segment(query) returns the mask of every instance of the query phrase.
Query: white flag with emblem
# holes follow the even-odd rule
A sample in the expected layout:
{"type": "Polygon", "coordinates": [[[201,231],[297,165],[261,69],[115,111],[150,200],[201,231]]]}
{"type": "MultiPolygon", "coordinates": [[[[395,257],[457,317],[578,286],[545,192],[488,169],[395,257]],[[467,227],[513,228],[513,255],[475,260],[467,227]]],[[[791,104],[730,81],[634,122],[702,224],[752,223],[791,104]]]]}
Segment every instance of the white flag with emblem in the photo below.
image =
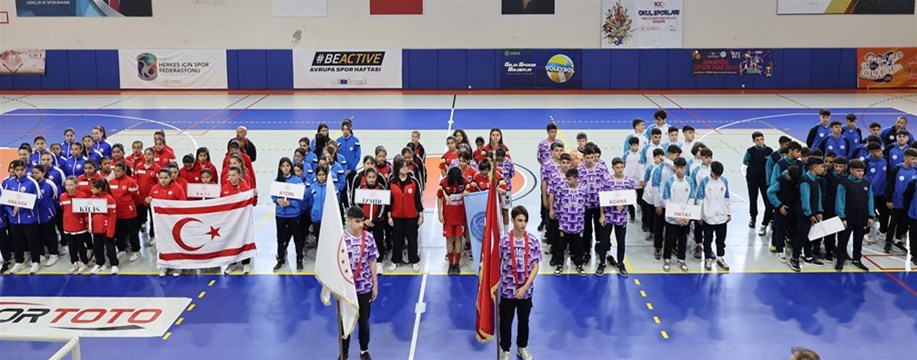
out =
{"type": "Polygon", "coordinates": [[[253,203],[253,190],[221,198],[193,201],[185,201],[153,199],[151,204],[154,212],[154,222],[158,243],[158,265],[168,268],[179,269],[192,269],[218,267],[253,257],[256,253],[252,215],[253,203]]]}
{"type": "Polygon", "coordinates": [[[330,298],[332,294],[338,299],[344,338],[349,336],[355,328],[359,312],[359,306],[350,259],[343,237],[343,224],[340,216],[338,198],[332,181],[327,181],[324,200],[322,225],[318,239],[318,246],[316,255],[315,270],[316,279],[322,284],[321,300],[326,306],[330,305],[330,298]]]}

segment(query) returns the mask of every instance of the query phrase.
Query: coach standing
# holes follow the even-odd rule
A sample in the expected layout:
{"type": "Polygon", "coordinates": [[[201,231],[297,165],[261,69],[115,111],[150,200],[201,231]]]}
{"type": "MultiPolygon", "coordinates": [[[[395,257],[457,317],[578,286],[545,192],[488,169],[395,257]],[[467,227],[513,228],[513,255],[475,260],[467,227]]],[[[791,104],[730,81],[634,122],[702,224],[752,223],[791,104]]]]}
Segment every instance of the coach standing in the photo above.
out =
{"type": "Polygon", "coordinates": [[[249,156],[251,162],[255,162],[257,153],[255,145],[247,138],[247,134],[248,130],[245,126],[239,126],[236,130],[236,137],[229,140],[229,144],[234,140],[238,141],[241,145],[241,151],[249,156]]]}

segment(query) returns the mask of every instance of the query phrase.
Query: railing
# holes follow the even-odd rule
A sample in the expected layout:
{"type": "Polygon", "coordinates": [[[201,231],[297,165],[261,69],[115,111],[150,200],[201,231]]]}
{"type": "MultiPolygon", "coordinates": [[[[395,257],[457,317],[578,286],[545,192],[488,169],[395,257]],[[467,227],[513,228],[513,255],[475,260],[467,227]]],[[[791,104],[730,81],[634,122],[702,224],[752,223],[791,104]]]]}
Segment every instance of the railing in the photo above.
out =
{"type": "Polygon", "coordinates": [[[68,354],[72,354],[71,357],[74,360],[81,360],[81,354],[79,341],[79,337],[65,337],[22,335],[12,335],[0,334],[0,340],[21,341],[61,342],[65,343],[62,348],[50,357],[49,360],[60,360],[65,358],[68,354]]]}

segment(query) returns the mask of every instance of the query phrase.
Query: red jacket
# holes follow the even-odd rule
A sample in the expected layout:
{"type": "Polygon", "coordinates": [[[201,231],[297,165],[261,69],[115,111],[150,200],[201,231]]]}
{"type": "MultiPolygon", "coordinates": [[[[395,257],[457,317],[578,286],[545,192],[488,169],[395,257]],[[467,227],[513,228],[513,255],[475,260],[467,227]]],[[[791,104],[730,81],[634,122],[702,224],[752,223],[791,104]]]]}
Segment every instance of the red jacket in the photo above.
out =
{"type": "Polygon", "coordinates": [[[184,189],[179,185],[175,183],[171,183],[167,186],[163,188],[160,184],[156,184],[151,190],[149,196],[154,199],[169,200],[187,200],[184,189]]]}
{"type": "Polygon", "coordinates": [[[145,159],[143,154],[137,154],[131,153],[125,157],[127,165],[131,167],[132,169],[137,167],[141,165],[145,162],[145,159]]]}
{"type": "MultiPolygon", "coordinates": [[[[247,170],[243,172],[242,179],[252,186],[256,186],[256,183],[252,173],[247,170]]],[[[229,167],[224,168],[222,173],[221,178],[220,184],[228,184],[229,182],[228,175],[229,177],[229,167]]]]}
{"type": "MultiPolygon", "coordinates": [[[[243,161],[243,165],[247,171],[247,173],[254,173],[254,169],[251,160],[249,156],[243,152],[239,153],[243,161]]],[[[228,151],[224,156],[222,166],[223,172],[228,171],[230,154],[228,151]]]]}
{"type": "Polygon", "coordinates": [[[146,168],[142,162],[134,168],[133,178],[137,181],[139,188],[141,202],[149,196],[150,196],[150,192],[153,187],[158,184],[158,173],[161,168],[159,165],[154,162],[149,168],[146,168]]]}
{"type": "Polygon", "coordinates": [[[242,179],[237,186],[232,186],[228,181],[222,185],[221,197],[225,197],[238,194],[252,189],[248,184],[246,180],[242,179]]]}
{"type": "Polygon", "coordinates": [[[188,190],[188,181],[181,177],[182,176],[177,176],[173,181],[175,184],[182,188],[184,194],[187,194],[188,190]]]}
{"type": "Polygon", "coordinates": [[[78,191],[72,196],[65,191],[60,197],[60,202],[63,215],[63,229],[64,233],[71,235],[86,233],[88,230],[88,219],[87,214],[81,213],[73,213],[72,202],[72,198],[87,198],[86,194],[78,191]]]}
{"type": "Polygon", "coordinates": [[[195,162],[190,170],[183,166],[180,168],[179,177],[183,178],[189,183],[200,183],[200,176],[202,167],[199,163],[195,162]]]}
{"type": "Polygon", "coordinates": [[[423,211],[423,206],[421,200],[421,193],[420,186],[417,180],[409,176],[405,181],[401,181],[399,177],[395,176],[391,181],[389,186],[391,193],[391,209],[390,214],[392,218],[405,219],[417,218],[419,213],[423,211]]]}
{"type": "Polygon", "coordinates": [[[154,148],[154,155],[153,162],[156,163],[162,167],[166,167],[175,160],[175,155],[173,151],[168,147],[164,147],[163,151],[156,151],[154,148]]]}
{"type": "Polygon", "coordinates": [[[91,194],[91,185],[92,185],[90,180],[94,181],[95,180],[100,179],[105,180],[105,177],[103,176],[97,171],[92,179],[89,179],[86,174],[80,175],[78,178],[78,191],[79,191],[85,194],[91,194]]]}
{"type": "Polygon", "coordinates": [[[216,167],[214,166],[212,162],[208,161],[209,162],[203,163],[197,162],[201,167],[202,170],[206,168],[206,169],[210,169],[212,176],[213,179],[219,179],[219,172],[218,172],[216,167]]]}
{"type": "Polygon", "coordinates": [[[109,182],[113,197],[115,198],[117,206],[117,219],[131,219],[137,217],[136,204],[140,203],[141,200],[138,182],[130,177],[125,175],[120,178],[116,177],[109,182]]]}
{"type": "Polygon", "coordinates": [[[108,206],[109,212],[105,214],[91,214],[92,230],[93,234],[104,234],[110,238],[114,237],[115,231],[117,214],[116,203],[113,197],[106,193],[101,193],[98,195],[94,195],[90,198],[101,199],[106,199],[108,206]]]}

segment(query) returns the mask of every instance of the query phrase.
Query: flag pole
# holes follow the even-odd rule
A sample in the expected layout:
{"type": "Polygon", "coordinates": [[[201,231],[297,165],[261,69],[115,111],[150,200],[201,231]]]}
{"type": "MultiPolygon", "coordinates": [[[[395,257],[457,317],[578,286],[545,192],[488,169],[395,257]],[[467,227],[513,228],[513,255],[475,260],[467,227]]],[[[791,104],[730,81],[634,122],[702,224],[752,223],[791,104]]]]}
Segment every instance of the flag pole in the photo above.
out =
{"type": "Polygon", "coordinates": [[[337,305],[337,320],[339,332],[338,334],[339,350],[339,359],[345,359],[344,349],[343,344],[343,327],[342,322],[343,320],[341,310],[341,303],[340,299],[335,296],[335,298],[337,305]]]}
{"type": "MultiPolygon", "coordinates": [[[[496,359],[500,360],[501,351],[500,344],[500,333],[499,302],[501,299],[499,287],[503,281],[498,281],[498,289],[494,298],[494,306],[493,310],[494,314],[494,336],[496,348],[496,359]]],[[[491,184],[491,191],[493,191],[496,199],[494,206],[497,206],[496,212],[499,212],[499,206],[496,205],[499,203],[499,198],[497,195],[497,184],[496,177],[497,173],[495,157],[495,152],[493,157],[490,158],[491,164],[491,174],[490,178],[491,184]]],[[[499,249],[499,243],[494,244],[494,241],[499,242],[499,237],[491,242],[491,247],[495,246],[499,249]]],[[[493,219],[499,223],[495,224],[499,230],[503,223],[495,219],[493,219]]],[[[502,256],[499,256],[498,259],[490,259],[493,260],[502,261],[502,256]]],[[[491,205],[489,201],[487,206],[491,205]]]]}

